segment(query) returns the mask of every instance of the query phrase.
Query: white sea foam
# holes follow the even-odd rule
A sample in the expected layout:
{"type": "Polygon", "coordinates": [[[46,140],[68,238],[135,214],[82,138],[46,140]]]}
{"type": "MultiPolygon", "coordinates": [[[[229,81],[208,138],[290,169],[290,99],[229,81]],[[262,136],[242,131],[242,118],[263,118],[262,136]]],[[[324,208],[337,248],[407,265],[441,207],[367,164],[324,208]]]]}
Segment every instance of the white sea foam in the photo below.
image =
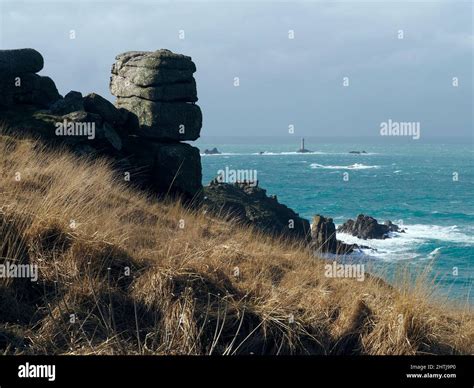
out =
{"type": "Polygon", "coordinates": [[[313,163],[309,166],[313,169],[336,169],[341,170],[339,169],[356,170],[369,169],[380,168],[380,166],[372,165],[366,165],[358,163],[346,166],[338,165],[324,165],[316,163],[313,163]]]}
{"type": "MultiPolygon", "coordinates": [[[[262,153],[258,152],[248,153],[228,152],[224,152],[217,154],[210,154],[200,153],[201,156],[210,156],[214,157],[223,156],[244,156],[249,155],[270,156],[293,155],[343,155],[347,156],[354,155],[347,152],[332,152],[314,151],[303,153],[292,151],[275,152],[267,151],[262,151],[262,153]]],[[[377,155],[380,153],[367,153],[363,154],[357,154],[354,156],[366,156],[377,155]]]]}
{"type": "Polygon", "coordinates": [[[366,255],[386,260],[402,260],[430,258],[437,256],[441,251],[444,243],[448,242],[466,245],[474,245],[474,234],[467,234],[459,229],[456,225],[447,226],[415,224],[413,225],[403,225],[406,233],[390,233],[391,237],[384,240],[373,239],[365,240],[343,233],[337,233],[337,238],[344,242],[361,245],[369,246],[375,250],[363,250],[366,255]],[[416,252],[418,247],[424,243],[439,243],[440,246],[435,249],[428,254],[423,256],[416,252]]]}
{"type": "Polygon", "coordinates": [[[219,154],[207,154],[201,153],[200,156],[216,157],[221,156],[240,156],[247,155],[249,154],[239,153],[227,153],[223,152],[219,154]]]}

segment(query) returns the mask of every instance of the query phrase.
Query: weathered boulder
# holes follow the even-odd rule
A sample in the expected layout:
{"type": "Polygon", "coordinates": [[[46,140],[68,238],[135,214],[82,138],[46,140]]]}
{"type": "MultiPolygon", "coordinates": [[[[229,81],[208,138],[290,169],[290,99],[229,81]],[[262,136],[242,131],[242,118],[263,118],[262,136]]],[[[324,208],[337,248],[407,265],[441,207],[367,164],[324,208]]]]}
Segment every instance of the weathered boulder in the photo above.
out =
{"type": "Polygon", "coordinates": [[[44,61],[42,55],[36,50],[29,48],[25,48],[23,49],[0,50],[0,75],[3,76],[6,74],[13,75],[20,75],[24,73],[36,73],[42,70],[44,65],[44,61]]]}
{"type": "Polygon", "coordinates": [[[83,110],[82,110],[71,112],[69,113],[61,116],[61,119],[67,121],[65,122],[84,123],[94,123],[96,127],[98,127],[102,126],[103,122],[103,120],[101,116],[97,114],[90,113],[83,110]]]}
{"type": "Polygon", "coordinates": [[[46,108],[61,97],[54,83],[49,77],[45,77],[35,74],[43,68],[44,62],[40,53],[32,49],[17,49],[13,50],[0,50],[0,107],[10,107],[17,104],[24,104],[35,105],[42,108],[46,108]]]}
{"type": "Polygon", "coordinates": [[[172,83],[153,86],[140,86],[136,85],[126,78],[113,75],[111,79],[110,88],[112,94],[118,97],[138,97],[153,101],[163,101],[167,102],[172,101],[195,102],[198,100],[197,96],[196,83],[194,78],[187,82],[172,83]]]}
{"type": "Polygon", "coordinates": [[[111,71],[113,75],[125,78],[135,85],[145,87],[176,83],[187,82],[191,81],[193,78],[193,74],[196,70],[195,66],[189,69],[167,68],[150,68],[124,65],[118,69],[115,63],[111,71]]]}
{"type": "Polygon", "coordinates": [[[202,172],[200,155],[198,149],[186,143],[160,143],[136,137],[130,137],[124,146],[124,149],[131,159],[138,172],[137,180],[143,185],[152,189],[156,192],[164,194],[174,194],[181,195],[186,199],[190,199],[198,195],[202,189],[202,172]]]}
{"type": "Polygon", "coordinates": [[[345,254],[351,253],[357,246],[356,245],[346,244],[336,239],[336,228],[332,218],[326,218],[321,215],[315,215],[311,227],[311,242],[310,246],[315,252],[320,253],[345,254]]]}
{"type": "Polygon", "coordinates": [[[195,140],[199,137],[202,124],[202,114],[199,106],[193,104],[198,100],[195,80],[193,76],[196,68],[190,57],[174,53],[168,50],[158,50],[154,52],[129,52],[118,55],[112,67],[112,75],[110,85],[111,93],[117,97],[116,106],[127,110],[135,117],[129,121],[132,134],[151,138],[161,141],[172,141],[195,140]]]}
{"type": "Polygon", "coordinates": [[[173,53],[172,51],[166,49],[162,49],[154,52],[142,51],[132,51],[123,53],[116,56],[116,61],[112,69],[112,73],[117,73],[124,67],[141,67],[151,69],[161,69],[184,70],[192,71],[194,73],[196,70],[195,64],[192,62],[191,57],[180,54],[173,53]]]}
{"type": "Polygon", "coordinates": [[[279,203],[275,196],[267,196],[266,190],[248,183],[238,183],[232,184],[219,182],[217,179],[212,181],[209,185],[204,187],[204,198],[202,203],[205,208],[219,215],[227,215],[245,224],[253,225],[258,229],[271,234],[280,235],[299,239],[308,240],[310,232],[310,226],[308,221],[283,204],[279,203]]]}
{"type": "Polygon", "coordinates": [[[36,74],[29,73],[25,73],[20,75],[6,75],[0,77],[0,106],[8,107],[17,104],[28,104],[35,105],[42,108],[47,108],[53,103],[61,98],[61,97],[53,81],[48,77],[40,76],[36,74]]]}
{"type": "Polygon", "coordinates": [[[338,232],[346,233],[359,238],[364,239],[384,239],[389,237],[389,232],[396,231],[400,231],[398,225],[392,224],[391,221],[386,222],[386,224],[379,224],[375,218],[366,215],[360,214],[355,221],[351,219],[347,220],[345,223],[338,227],[338,232]]]}
{"type": "Polygon", "coordinates": [[[99,151],[110,154],[112,149],[119,151],[122,149],[123,143],[121,138],[117,131],[109,123],[105,122],[102,116],[98,114],[87,112],[83,111],[75,111],[61,117],[58,122],[62,123],[63,130],[62,133],[56,128],[56,136],[63,136],[65,142],[71,144],[88,143],[88,147],[92,147],[99,151]],[[74,124],[74,129],[69,130],[70,123],[74,124]]]}
{"type": "Polygon", "coordinates": [[[51,105],[49,110],[54,114],[63,115],[78,111],[84,110],[83,98],[81,93],[76,91],[71,91],[62,98],[51,105]]]}
{"type": "Polygon", "coordinates": [[[104,121],[112,125],[121,128],[126,122],[128,113],[124,110],[118,109],[110,102],[101,96],[95,93],[91,93],[83,98],[83,102],[84,110],[88,112],[100,115],[104,121]]]}
{"type": "Polygon", "coordinates": [[[191,104],[180,102],[168,103],[170,102],[156,102],[134,97],[129,98],[121,98],[117,100],[117,106],[127,110],[135,115],[135,121],[136,125],[135,134],[142,136],[166,141],[173,140],[195,140],[199,137],[202,124],[202,114],[198,105],[191,104]]]}

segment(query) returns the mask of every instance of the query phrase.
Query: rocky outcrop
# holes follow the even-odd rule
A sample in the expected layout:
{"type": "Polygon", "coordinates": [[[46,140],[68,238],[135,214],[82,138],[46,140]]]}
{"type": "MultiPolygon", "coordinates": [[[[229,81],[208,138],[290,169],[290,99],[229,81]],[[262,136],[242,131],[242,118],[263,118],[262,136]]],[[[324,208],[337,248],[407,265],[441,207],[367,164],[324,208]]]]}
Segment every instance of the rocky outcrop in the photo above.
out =
{"type": "Polygon", "coordinates": [[[126,152],[134,166],[140,166],[141,170],[140,174],[142,179],[141,184],[150,188],[156,192],[167,194],[171,194],[176,193],[190,199],[200,195],[202,188],[202,170],[199,149],[186,143],[170,142],[164,143],[145,141],[140,138],[130,138],[125,147],[126,152]]]}
{"type": "Polygon", "coordinates": [[[42,70],[44,62],[40,53],[32,49],[19,49],[15,50],[0,50],[0,107],[10,107],[19,104],[31,104],[46,108],[61,97],[53,81],[48,77],[40,76],[36,73],[42,70]]]}
{"type": "Polygon", "coordinates": [[[222,153],[215,147],[211,149],[205,149],[204,154],[207,155],[217,155],[222,153]]]}
{"type": "Polygon", "coordinates": [[[196,85],[192,74],[197,70],[191,58],[164,50],[151,53],[137,52],[121,54],[113,66],[111,89],[118,97],[117,106],[94,92],[84,97],[80,92],[72,91],[61,98],[52,79],[34,74],[43,68],[44,61],[40,53],[31,49],[0,50],[0,107],[2,120],[19,135],[39,137],[51,144],[64,144],[80,155],[105,155],[113,158],[114,164],[121,174],[125,174],[130,182],[150,188],[157,194],[176,194],[188,199],[198,196],[202,188],[201,163],[198,149],[187,144],[181,144],[179,140],[191,140],[199,137],[202,120],[200,108],[193,103],[197,100],[196,85]]]}
{"type": "Polygon", "coordinates": [[[197,70],[190,57],[178,54],[163,49],[153,52],[128,52],[118,55],[112,69],[112,74],[110,86],[111,93],[117,97],[117,106],[124,108],[133,113],[136,117],[134,132],[138,135],[164,141],[196,140],[199,136],[202,125],[202,114],[199,106],[194,104],[197,100],[196,83],[192,74],[197,70]]]}
{"type": "Polygon", "coordinates": [[[351,253],[358,245],[346,244],[336,239],[336,228],[332,218],[327,218],[321,215],[315,215],[311,227],[311,241],[310,248],[317,253],[347,254],[351,253]]]}
{"type": "Polygon", "coordinates": [[[226,215],[239,221],[245,224],[252,224],[258,229],[267,233],[285,236],[300,239],[308,240],[310,236],[310,226],[308,221],[283,204],[279,203],[276,196],[267,196],[266,191],[263,189],[250,183],[237,183],[233,184],[221,183],[216,178],[209,185],[204,187],[204,193],[203,206],[214,213],[221,215],[226,215]]]}
{"type": "Polygon", "coordinates": [[[399,226],[394,224],[390,221],[387,221],[383,224],[379,224],[375,218],[366,215],[360,214],[355,221],[350,219],[336,229],[340,232],[346,233],[361,239],[383,239],[388,238],[390,232],[403,232],[399,226]]]}
{"type": "Polygon", "coordinates": [[[59,115],[65,115],[74,112],[79,111],[83,111],[84,107],[82,93],[75,91],[71,91],[62,98],[51,105],[49,109],[52,114],[59,115]]]}
{"type": "Polygon", "coordinates": [[[128,52],[118,55],[113,65],[110,86],[111,93],[117,97],[116,106],[130,113],[127,120],[130,139],[125,146],[126,153],[132,155],[135,164],[141,167],[148,176],[151,187],[159,192],[176,192],[187,197],[194,197],[199,194],[202,188],[201,164],[199,150],[191,145],[179,142],[185,140],[195,140],[199,137],[202,124],[202,114],[199,106],[194,104],[197,100],[196,83],[193,76],[196,66],[190,57],[162,49],[154,52],[128,52]]]}

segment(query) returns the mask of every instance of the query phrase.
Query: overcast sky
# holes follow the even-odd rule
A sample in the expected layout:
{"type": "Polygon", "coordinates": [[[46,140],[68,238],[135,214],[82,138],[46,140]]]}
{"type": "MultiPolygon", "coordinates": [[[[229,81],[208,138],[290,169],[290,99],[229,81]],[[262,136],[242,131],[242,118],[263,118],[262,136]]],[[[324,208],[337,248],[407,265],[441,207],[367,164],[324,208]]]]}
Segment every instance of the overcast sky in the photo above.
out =
{"type": "Polygon", "coordinates": [[[296,134],[307,136],[377,136],[381,121],[420,121],[422,137],[441,136],[470,136],[473,131],[473,6],[471,1],[417,2],[332,2],[267,2],[260,1],[232,2],[196,1],[192,2],[126,1],[1,1],[0,44],[2,48],[33,47],[45,57],[45,67],[41,73],[54,79],[61,95],[76,89],[84,94],[96,92],[113,101],[108,89],[110,69],[116,55],[125,51],[167,49],[191,56],[196,64],[199,103],[204,115],[203,135],[286,135],[290,124],[294,125],[296,134]],[[452,77],[459,77],[459,87],[452,87],[452,77]],[[349,87],[343,87],[343,77],[349,77],[349,87]],[[240,86],[234,87],[234,77],[240,77],[240,86]],[[185,39],[179,39],[179,30],[184,30],[185,39]],[[75,39],[70,39],[70,30],[75,30],[75,39]],[[289,30],[294,30],[294,39],[289,39],[289,30]],[[404,38],[399,40],[399,30],[403,30],[404,38]]]}

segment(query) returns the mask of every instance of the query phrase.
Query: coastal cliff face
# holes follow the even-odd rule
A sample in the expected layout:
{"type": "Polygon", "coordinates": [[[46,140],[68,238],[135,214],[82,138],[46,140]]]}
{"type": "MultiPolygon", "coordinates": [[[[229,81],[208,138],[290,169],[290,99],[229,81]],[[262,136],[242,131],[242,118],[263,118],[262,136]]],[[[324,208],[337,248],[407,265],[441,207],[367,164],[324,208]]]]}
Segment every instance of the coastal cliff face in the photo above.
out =
{"type": "Polygon", "coordinates": [[[18,135],[38,137],[50,144],[61,144],[67,146],[80,155],[105,155],[114,159],[118,171],[122,174],[125,180],[150,189],[160,195],[175,194],[189,200],[199,195],[202,189],[201,163],[198,149],[180,141],[198,139],[202,125],[202,113],[196,104],[197,98],[196,84],[192,74],[197,70],[190,57],[173,53],[167,49],[154,52],[129,52],[118,55],[112,67],[111,92],[118,98],[115,105],[94,92],[84,97],[79,92],[73,91],[61,97],[52,79],[35,74],[43,69],[44,61],[40,53],[32,49],[13,50],[0,50],[0,115],[5,124],[18,135]]]}

